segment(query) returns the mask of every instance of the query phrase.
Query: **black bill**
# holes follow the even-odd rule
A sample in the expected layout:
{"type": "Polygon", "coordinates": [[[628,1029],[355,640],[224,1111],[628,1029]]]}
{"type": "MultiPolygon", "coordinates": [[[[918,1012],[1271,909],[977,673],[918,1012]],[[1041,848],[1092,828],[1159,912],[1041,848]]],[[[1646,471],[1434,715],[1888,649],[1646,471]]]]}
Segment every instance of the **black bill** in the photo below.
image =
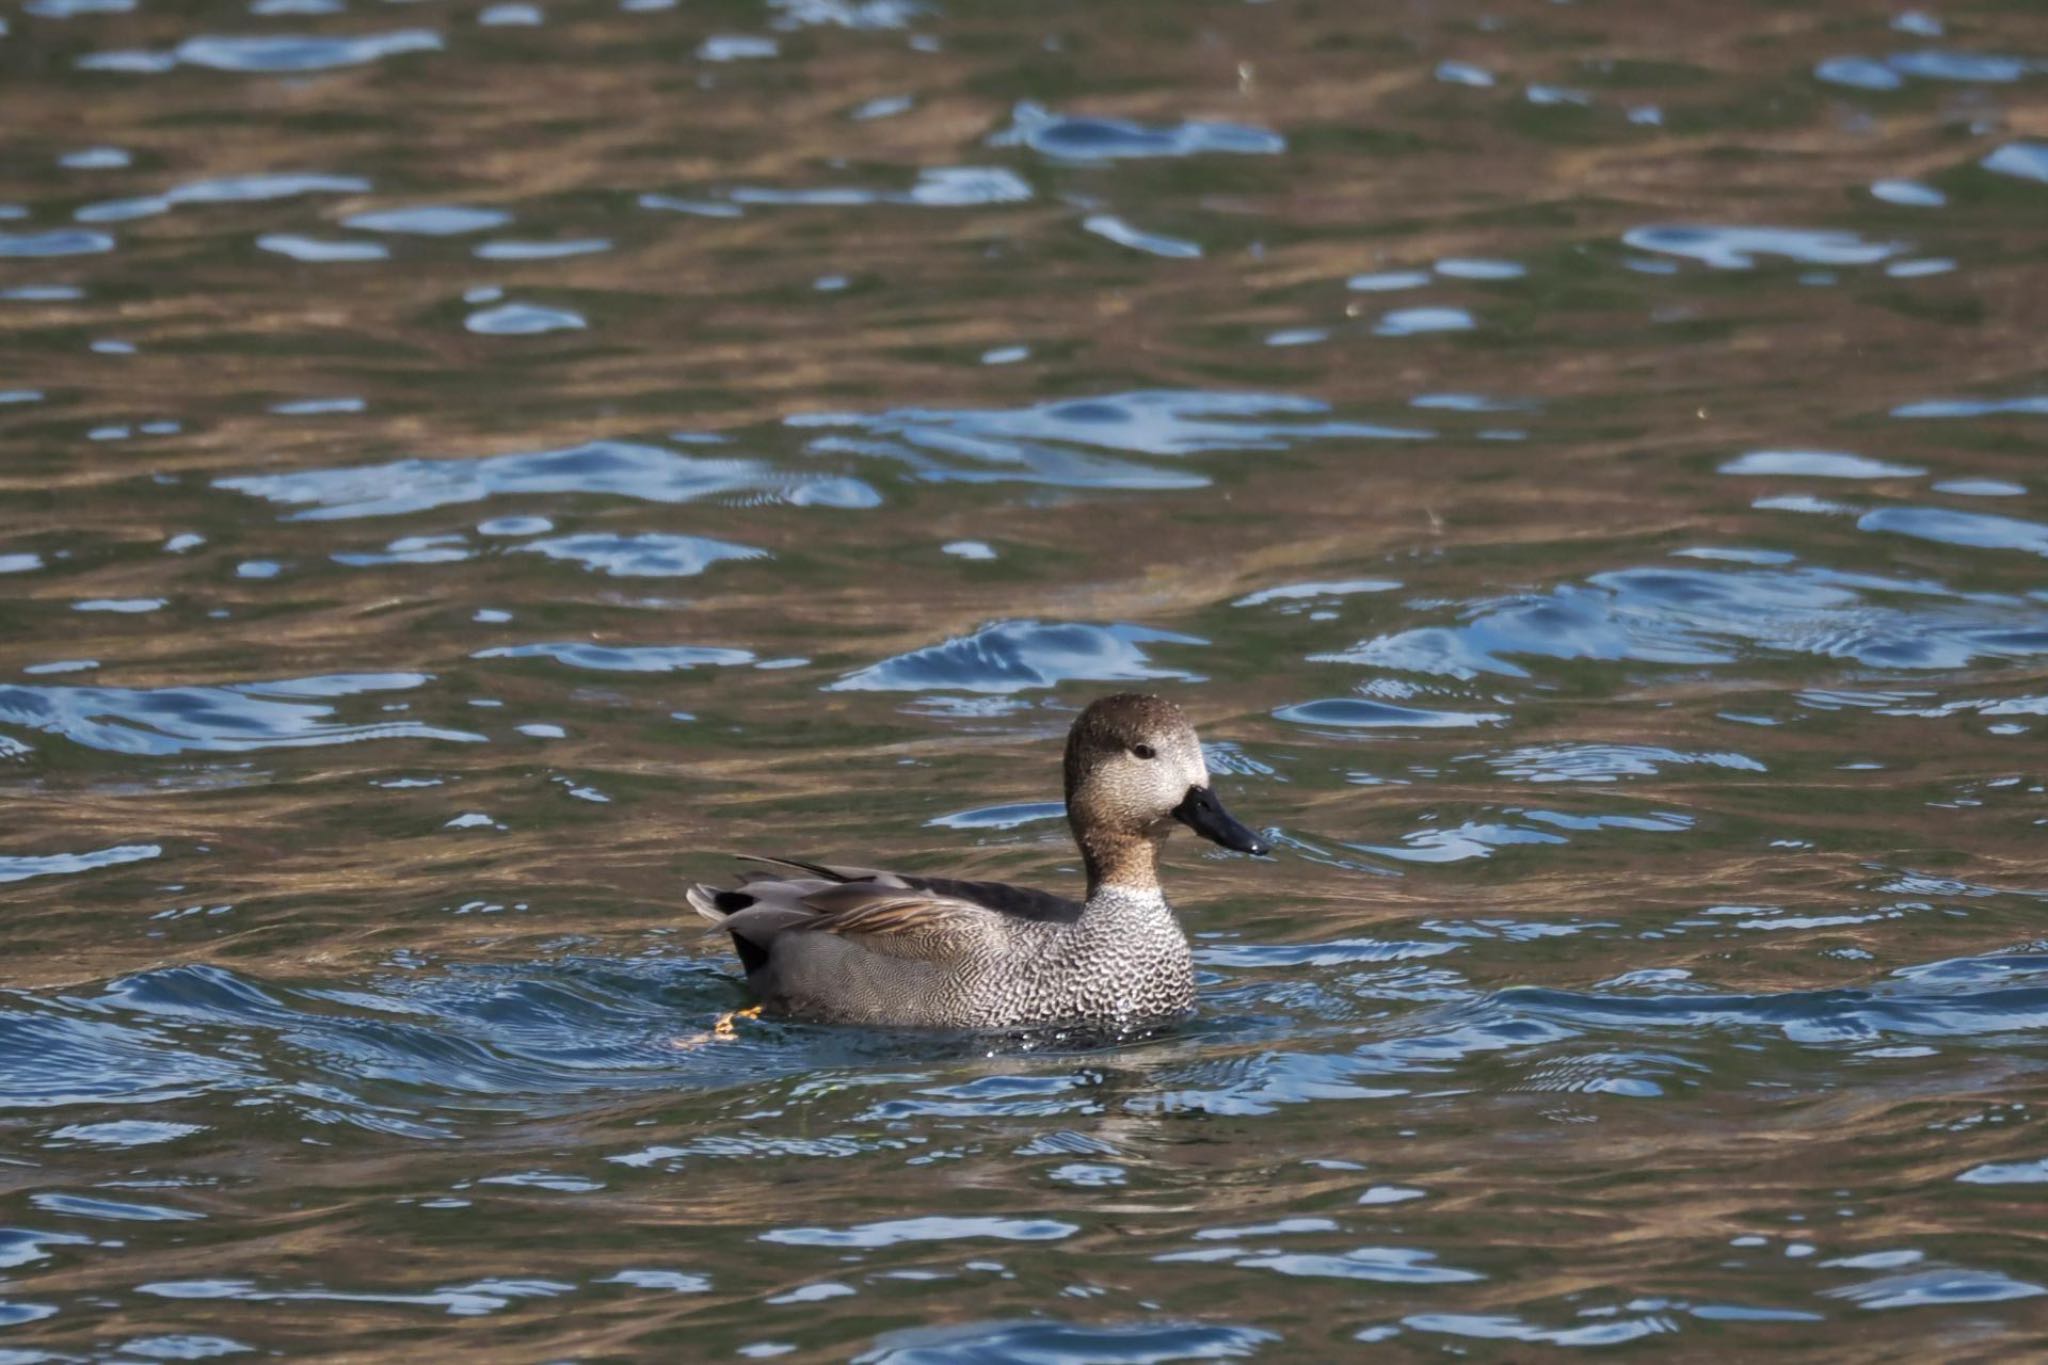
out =
{"type": "Polygon", "coordinates": [[[1270,847],[1250,829],[1237,820],[1226,811],[1209,787],[1189,787],[1185,798],[1172,812],[1173,817],[1203,837],[1225,848],[1254,855],[1270,854],[1270,847]]]}

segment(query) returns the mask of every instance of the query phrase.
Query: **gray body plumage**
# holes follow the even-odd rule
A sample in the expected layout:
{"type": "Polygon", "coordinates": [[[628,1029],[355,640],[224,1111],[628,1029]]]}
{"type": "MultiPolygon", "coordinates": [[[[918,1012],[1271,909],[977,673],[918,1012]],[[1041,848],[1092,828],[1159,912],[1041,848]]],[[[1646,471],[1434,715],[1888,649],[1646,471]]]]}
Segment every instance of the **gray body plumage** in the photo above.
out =
{"type": "Polygon", "coordinates": [[[1156,697],[1125,695],[1097,701],[1077,721],[1067,743],[1067,810],[1089,877],[1083,902],[1001,883],[971,882],[765,858],[779,872],[747,871],[738,887],[691,886],[687,894],[692,908],[730,933],[751,987],[766,1010],[819,1022],[978,1029],[1054,1026],[1123,1028],[1185,1015],[1194,1005],[1194,976],[1187,940],[1156,882],[1156,850],[1179,821],[1227,847],[1263,854],[1265,845],[1215,804],[1198,740],[1178,708],[1156,697]]]}
{"type": "MultiPolygon", "coordinates": [[[[1033,918],[959,894],[939,894],[920,879],[831,868],[856,875],[845,881],[805,878],[751,880],[742,891],[756,901],[718,920],[741,944],[750,988],[769,1011],[798,1019],[891,1026],[987,1029],[1068,1024],[1123,1027],[1185,1015],[1194,1004],[1193,970],[1187,940],[1164,898],[1106,886],[1084,903],[1069,902],[1071,918],[1033,918]],[[897,926],[877,923],[890,906],[917,905],[897,926]]],[[[692,902],[709,917],[718,916],[716,902],[693,889],[692,902]]],[[[1056,898],[1031,892],[1038,910],[1056,898]]]]}

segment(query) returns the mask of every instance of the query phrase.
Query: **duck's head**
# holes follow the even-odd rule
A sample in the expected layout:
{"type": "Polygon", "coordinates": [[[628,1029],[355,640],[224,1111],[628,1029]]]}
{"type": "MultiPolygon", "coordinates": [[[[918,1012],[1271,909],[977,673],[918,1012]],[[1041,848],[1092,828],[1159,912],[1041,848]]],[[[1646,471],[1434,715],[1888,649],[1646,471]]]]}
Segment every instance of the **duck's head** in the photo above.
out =
{"type": "Polygon", "coordinates": [[[1264,840],[1229,814],[1215,797],[1197,734],[1182,709],[1166,699],[1144,694],[1120,694],[1096,700],[1077,719],[1069,735],[1065,758],[1065,789],[1069,819],[1084,850],[1092,855],[1116,843],[1162,840],[1177,821],[1227,849],[1261,855],[1271,852],[1264,840]]]}

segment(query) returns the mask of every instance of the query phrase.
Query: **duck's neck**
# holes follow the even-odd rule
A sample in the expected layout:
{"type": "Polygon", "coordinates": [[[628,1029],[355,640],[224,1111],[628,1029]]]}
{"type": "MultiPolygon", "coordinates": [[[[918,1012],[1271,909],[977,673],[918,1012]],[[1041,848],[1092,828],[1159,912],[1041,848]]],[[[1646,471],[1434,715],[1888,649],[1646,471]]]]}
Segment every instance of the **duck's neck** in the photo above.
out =
{"type": "Polygon", "coordinates": [[[1113,891],[1126,898],[1154,900],[1162,899],[1157,874],[1158,840],[1139,836],[1076,832],[1076,840],[1082,854],[1086,874],[1088,899],[1093,902],[1100,892],[1113,891]]]}

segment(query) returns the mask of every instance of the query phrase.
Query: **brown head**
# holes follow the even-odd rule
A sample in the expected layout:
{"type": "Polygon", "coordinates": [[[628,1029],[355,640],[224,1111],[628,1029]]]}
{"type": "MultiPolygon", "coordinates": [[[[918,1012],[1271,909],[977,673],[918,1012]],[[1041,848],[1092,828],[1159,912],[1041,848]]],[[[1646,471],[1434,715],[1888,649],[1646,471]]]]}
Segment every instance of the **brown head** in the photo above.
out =
{"type": "Polygon", "coordinates": [[[1263,840],[1228,814],[1211,791],[1208,770],[1195,730],[1183,711],[1167,699],[1143,694],[1120,694],[1096,700],[1077,719],[1069,735],[1065,757],[1065,793],[1069,820],[1087,863],[1091,889],[1105,882],[1153,888],[1155,848],[1180,822],[1225,848],[1258,855],[1270,852],[1263,840]]]}

